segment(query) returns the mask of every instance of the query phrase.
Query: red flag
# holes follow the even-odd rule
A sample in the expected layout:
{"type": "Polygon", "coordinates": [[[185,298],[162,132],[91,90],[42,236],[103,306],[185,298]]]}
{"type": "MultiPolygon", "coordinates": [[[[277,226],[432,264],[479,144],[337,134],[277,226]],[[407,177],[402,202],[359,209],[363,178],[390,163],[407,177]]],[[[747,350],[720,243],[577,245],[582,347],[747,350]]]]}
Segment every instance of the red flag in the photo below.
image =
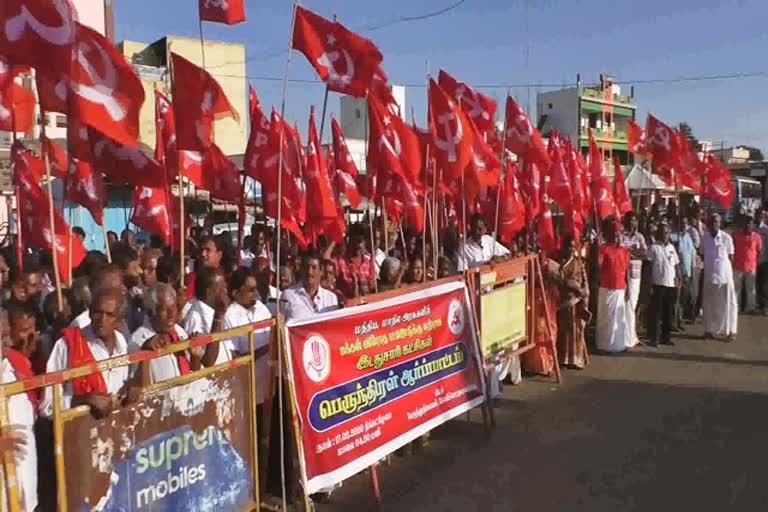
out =
{"type": "Polygon", "coordinates": [[[250,124],[250,133],[245,153],[244,164],[246,175],[260,182],[263,170],[263,162],[268,150],[270,124],[269,120],[262,110],[255,89],[249,84],[250,124]]]}
{"type": "Polygon", "coordinates": [[[164,186],[157,188],[140,186],[135,189],[132,202],[133,212],[131,218],[131,222],[145,231],[161,236],[169,245],[173,245],[173,240],[171,228],[171,214],[174,210],[173,206],[168,204],[171,199],[164,186]]]}
{"type": "Polygon", "coordinates": [[[526,225],[526,211],[522,196],[520,192],[520,185],[517,177],[518,169],[516,165],[511,163],[507,163],[507,170],[505,178],[502,185],[501,196],[501,203],[499,206],[499,233],[502,240],[506,242],[511,242],[514,238],[526,225]]]}
{"type": "Polygon", "coordinates": [[[230,103],[220,85],[208,72],[173,52],[171,56],[173,76],[172,93],[174,104],[174,113],[177,132],[177,146],[178,150],[202,151],[213,143],[213,128],[214,120],[220,116],[230,116],[239,121],[239,116],[230,103]]]}
{"type": "Polygon", "coordinates": [[[552,252],[558,250],[558,242],[555,236],[552,215],[551,207],[548,200],[542,200],[542,212],[538,219],[537,226],[537,243],[539,248],[547,252],[552,252]]]}
{"type": "Polygon", "coordinates": [[[438,77],[438,83],[443,90],[460,104],[462,109],[469,117],[484,137],[485,141],[489,144],[493,145],[498,142],[498,138],[494,122],[494,118],[497,108],[496,102],[491,98],[478,92],[464,83],[460,82],[443,70],[440,70],[438,77]]]}
{"type": "Polygon", "coordinates": [[[545,168],[549,165],[549,158],[542,137],[537,128],[532,125],[528,116],[517,104],[512,97],[508,96],[506,104],[506,131],[505,142],[506,148],[515,153],[526,162],[531,161],[545,168]]]}
{"type": "Polygon", "coordinates": [[[11,148],[11,164],[14,171],[13,176],[15,185],[17,185],[22,189],[30,188],[33,184],[38,186],[46,174],[45,165],[43,158],[36,156],[24,147],[18,140],[11,148]]]}
{"type": "Polygon", "coordinates": [[[333,138],[333,158],[332,162],[336,173],[336,182],[337,190],[345,196],[353,208],[357,208],[361,202],[361,198],[356,181],[358,177],[358,170],[350,153],[343,133],[335,118],[331,115],[331,119],[333,138]]]}
{"type": "Polygon", "coordinates": [[[41,136],[43,150],[48,154],[51,174],[53,176],[61,178],[65,178],[68,174],[69,158],[65,150],[56,142],[46,137],[41,136]]]}
{"type": "Polygon", "coordinates": [[[536,163],[528,161],[524,163],[523,172],[521,176],[521,191],[526,207],[526,219],[527,223],[532,223],[537,216],[541,213],[541,181],[542,179],[540,171],[536,163]]]}
{"type": "Polygon", "coordinates": [[[68,92],[68,83],[69,69],[66,73],[51,70],[41,69],[36,69],[35,76],[36,87],[41,110],[48,112],[56,112],[64,114],[68,114],[70,109],[67,102],[68,92]]]}
{"type": "Polygon", "coordinates": [[[674,130],[649,113],[646,122],[646,146],[647,150],[654,162],[653,167],[654,172],[660,176],[668,185],[673,186],[675,182],[675,172],[679,172],[681,163],[680,159],[681,157],[679,144],[679,140],[674,130]]]}
{"type": "Polygon", "coordinates": [[[420,162],[419,145],[418,136],[396,116],[391,115],[374,97],[369,97],[370,127],[370,140],[368,158],[369,179],[376,181],[372,188],[372,198],[381,197],[395,198],[402,203],[409,224],[419,232],[423,227],[423,208],[420,200],[421,188],[418,181],[418,174],[420,165],[414,168],[407,168],[414,162],[408,162],[414,158],[420,162]]]}
{"type": "Polygon", "coordinates": [[[34,93],[16,82],[16,76],[22,69],[10,65],[0,55],[0,131],[29,132],[35,123],[35,109],[36,99],[34,93]]]}
{"type": "Polygon", "coordinates": [[[165,174],[161,166],[149,157],[137,146],[122,145],[93,130],[89,130],[88,136],[92,145],[92,156],[95,169],[109,177],[112,182],[141,186],[159,186],[165,182],[165,174]]]}
{"type": "Polygon", "coordinates": [[[232,203],[237,203],[240,197],[241,189],[240,173],[236,165],[228,158],[227,158],[216,144],[212,144],[205,152],[203,160],[203,178],[202,189],[210,191],[211,197],[232,203]]]}
{"type": "Polygon", "coordinates": [[[176,144],[176,133],[173,106],[166,96],[157,90],[155,92],[155,125],[156,133],[155,160],[165,168],[165,179],[168,181],[178,174],[179,158],[179,154],[176,144]]]}
{"type": "Polygon", "coordinates": [[[473,154],[474,135],[468,118],[458,107],[455,101],[451,99],[434,80],[430,79],[429,88],[429,103],[430,127],[433,137],[435,157],[443,171],[448,179],[459,177],[472,160],[473,154]]]}
{"type": "Polygon", "coordinates": [[[29,65],[39,69],[56,69],[61,72],[69,70],[71,53],[75,40],[76,26],[74,10],[68,0],[3,0],[0,4],[0,53],[10,59],[16,64],[29,65]]]}
{"type": "Polygon", "coordinates": [[[138,143],[139,127],[139,113],[145,98],[144,88],[132,66],[110,41],[97,32],[77,23],[77,44],[74,52],[70,74],[70,95],[71,115],[78,117],[82,123],[91,126],[119,143],[130,145],[138,143]]]}
{"type": "Polygon", "coordinates": [[[72,251],[71,260],[73,268],[78,266],[85,257],[86,253],[85,247],[79,237],[72,237],[70,229],[58,208],[53,207],[54,229],[52,234],[50,221],[51,203],[47,195],[36,180],[30,178],[40,171],[25,166],[32,161],[22,153],[26,153],[20,144],[15,144],[12,149],[12,159],[15,181],[20,187],[20,203],[18,207],[22,217],[21,230],[25,244],[29,247],[51,251],[56,257],[60,275],[63,282],[69,283],[71,279],[69,248],[71,243],[72,251]]]}
{"type": "Polygon", "coordinates": [[[572,206],[572,196],[570,179],[565,165],[562,158],[562,154],[564,150],[563,143],[558,132],[553,130],[550,136],[548,150],[550,161],[547,174],[550,179],[548,189],[550,198],[561,208],[565,209],[572,206]]]}
{"type": "Polygon", "coordinates": [[[585,192],[583,187],[582,172],[576,150],[570,140],[566,140],[564,144],[564,164],[566,167],[571,187],[572,200],[572,204],[569,209],[576,212],[580,215],[584,212],[586,204],[585,192]]]}
{"type": "Polygon", "coordinates": [[[370,90],[369,95],[376,96],[379,101],[391,112],[399,116],[401,114],[399,105],[394,97],[386,75],[380,65],[379,65],[374,73],[370,90]]]}
{"type": "Polygon", "coordinates": [[[619,218],[628,212],[632,211],[632,206],[631,199],[626,189],[624,176],[618,158],[614,157],[614,167],[615,171],[613,192],[614,196],[615,207],[618,214],[617,218],[619,218]]]}
{"type": "Polygon", "coordinates": [[[340,23],[330,21],[297,5],[292,40],[292,48],[303,53],[330,90],[362,98],[372,85],[373,77],[383,58],[378,48],[370,41],[350,31],[340,23]]]}
{"type": "MultiPolygon", "coordinates": [[[[370,126],[370,139],[368,155],[368,166],[373,172],[372,176],[375,176],[378,170],[387,171],[401,176],[405,182],[415,184],[419,181],[422,162],[419,137],[416,131],[398,116],[393,114],[375,97],[369,96],[368,101],[370,116],[369,120],[370,126]]],[[[373,189],[371,196],[376,195],[373,189]]]]}
{"type": "Polygon", "coordinates": [[[86,207],[98,225],[103,225],[103,209],[106,203],[106,197],[104,184],[100,173],[94,171],[93,163],[73,159],[70,173],[65,180],[65,184],[64,199],[71,202],[86,207]]]}
{"type": "Polygon", "coordinates": [[[308,133],[307,160],[305,174],[308,219],[318,221],[329,219],[334,219],[337,215],[337,210],[333,190],[314,121],[314,108],[310,108],[308,133]]]}
{"type": "Polygon", "coordinates": [[[265,214],[271,218],[278,219],[278,176],[281,176],[281,191],[283,227],[287,229],[297,229],[300,234],[299,223],[305,221],[306,205],[301,182],[302,168],[300,144],[297,134],[277,113],[273,108],[272,113],[268,146],[269,152],[264,161],[264,171],[262,177],[262,195],[265,214]],[[282,152],[282,173],[279,167],[282,152]]]}
{"type": "Polygon", "coordinates": [[[610,184],[608,177],[604,173],[604,164],[602,155],[590,129],[589,138],[589,167],[591,171],[591,182],[590,186],[595,209],[600,218],[603,219],[614,213],[614,207],[610,184]]]}
{"type": "Polygon", "coordinates": [[[245,21],[245,15],[244,0],[199,0],[199,16],[201,20],[206,21],[222,23],[230,25],[236,24],[245,21]]]}
{"type": "Polygon", "coordinates": [[[705,163],[706,167],[704,197],[718,203],[726,208],[730,208],[733,202],[735,195],[734,185],[731,179],[730,170],[726,169],[712,154],[707,154],[705,158],[705,163]]]}
{"type": "Polygon", "coordinates": [[[627,129],[628,147],[630,152],[638,156],[645,157],[649,157],[646,141],[646,133],[639,125],[632,120],[627,121],[627,129]]]}

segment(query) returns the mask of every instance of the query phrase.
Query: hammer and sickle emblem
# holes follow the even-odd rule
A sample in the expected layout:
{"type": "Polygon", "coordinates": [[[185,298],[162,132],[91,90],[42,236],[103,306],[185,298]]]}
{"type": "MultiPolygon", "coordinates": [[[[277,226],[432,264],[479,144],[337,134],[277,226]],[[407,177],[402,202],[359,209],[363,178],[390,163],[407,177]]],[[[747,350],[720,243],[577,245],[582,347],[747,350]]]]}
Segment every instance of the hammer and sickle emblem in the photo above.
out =
{"type": "Polygon", "coordinates": [[[61,25],[57,26],[51,26],[43,23],[30,13],[26,6],[22,4],[20,13],[14,17],[8,18],[5,24],[5,34],[9,41],[18,41],[23,35],[27,27],[31,28],[36,34],[50,43],[59,46],[63,46],[71,44],[74,38],[74,30],[75,32],[74,20],[70,17],[65,0],[53,0],[53,6],[61,17],[61,25]]]}
{"type": "Polygon", "coordinates": [[[328,73],[328,79],[329,84],[337,86],[346,86],[350,85],[355,73],[355,64],[348,51],[343,48],[339,50],[324,53],[317,59],[317,63],[325,68],[328,73]],[[347,72],[339,73],[336,63],[340,60],[343,55],[347,72]]]}
{"type": "Polygon", "coordinates": [[[97,45],[90,45],[84,42],[78,44],[76,52],[77,59],[94,85],[83,84],[72,80],[72,90],[78,95],[88,101],[102,105],[115,123],[122,120],[127,116],[127,111],[113,95],[117,85],[117,72],[105,50],[97,45]],[[104,71],[103,75],[92,65],[88,58],[94,51],[99,55],[104,71]]]}
{"type": "Polygon", "coordinates": [[[490,120],[490,116],[488,112],[484,110],[480,101],[479,94],[463,85],[460,85],[456,92],[457,99],[463,107],[465,105],[469,108],[468,112],[471,117],[476,119],[481,118],[484,120],[490,120]]]}
{"type": "Polygon", "coordinates": [[[665,150],[669,151],[671,150],[670,139],[670,135],[667,129],[660,126],[655,129],[653,138],[653,142],[658,145],[663,147],[665,150]]]}
{"type": "Polygon", "coordinates": [[[461,124],[454,113],[448,112],[438,116],[437,120],[439,125],[442,126],[445,137],[436,136],[435,143],[440,150],[448,153],[448,162],[452,163],[457,161],[457,152],[456,147],[461,141],[463,133],[461,124]],[[451,126],[455,120],[456,130],[452,131],[451,126]]]}
{"type": "Polygon", "coordinates": [[[518,141],[523,144],[529,144],[533,133],[532,127],[526,116],[519,114],[515,117],[515,121],[507,130],[507,137],[511,138],[518,141]]]}

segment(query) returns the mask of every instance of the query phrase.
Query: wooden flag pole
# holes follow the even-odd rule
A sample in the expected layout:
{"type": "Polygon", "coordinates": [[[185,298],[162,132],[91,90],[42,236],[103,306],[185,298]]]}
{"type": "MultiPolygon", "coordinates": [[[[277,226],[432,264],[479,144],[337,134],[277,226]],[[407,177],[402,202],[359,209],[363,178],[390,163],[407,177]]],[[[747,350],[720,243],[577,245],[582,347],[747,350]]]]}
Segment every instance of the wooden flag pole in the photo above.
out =
{"type": "MultiPolygon", "coordinates": [[[[179,281],[181,293],[184,293],[186,288],[186,281],[185,276],[186,272],[185,259],[185,245],[186,240],[185,231],[185,214],[184,191],[183,166],[179,161],[177,172],[179,199],[179,238],[178,242],[179,252],[179,281]]],[[[170,90],[173,91],[173,72],[172,59],[168,58],[168,63],[170,82],[170,90]]],[[[174,236],[173,223],[171,220],[171,231],[174,236]]]]}
{"type": "MultiPolygon", "coordinates": [[[[323,138],[325,121],[327,109],[327,105],[329,96],[329,89],[326,84],[324,95],[320,125],[319,133],[318,137],[321,147],[323,143],[323,138]]],[[[320,148],[317,149],[320,151],[320,148]]]]}
{"type": "MultiPolygon", "coordinates": [[[[494,224],[494,241],[497,241],[499,237],[499,223],[500,207],[502,183],[504,182],[505,175],[507,171],[506,166],[506,159],[507,155],[506,146],[507,124],[506,108],[505,106],[504,120],[501,144],[502,148],[500,177],[497,189],[496,206],[494,224]]],[[[508,98],[510,94],[510,89],[508,88],[506,97],[508,98]]]]}
{"type": "MultiPolygon", "coordinates": [[[[42,151],[44,159],[47,183],[47,188],[49,203],[49,215],[51,244],[52,262],[57,298],[58,312],[63,311],[63,298],[61,284],[61,275],[58,263],[56,243],[55,218],[54,213],[54,205],[52,187],[52,181],[50,169],[50,163],[48,151],[44,144],[42,147],[42,151]]],[[[47,139],[45,126],[46,122],[46,115],[45,110],[41,109],[41,134],[43,139],[47,139]]]]}
{"type": "MultiPolygon", "coordinates": [[[[22,227],[21,204],[21,197],[19,187],[14,180],[14,192],[16,203],[16,249],[17,267],[20,273],[23,272],[23,248],[22,227]]],[[[17,142],[16,115],[15,109],[11,107],[12,139],[14,146],[17,142]]],[[[13,104],[13,87],[9,88],[11,97],[10,100],[12,106],[13,104]]],[[[12,67],[9,62],[9,69],[12,69],[12,67]]]]}

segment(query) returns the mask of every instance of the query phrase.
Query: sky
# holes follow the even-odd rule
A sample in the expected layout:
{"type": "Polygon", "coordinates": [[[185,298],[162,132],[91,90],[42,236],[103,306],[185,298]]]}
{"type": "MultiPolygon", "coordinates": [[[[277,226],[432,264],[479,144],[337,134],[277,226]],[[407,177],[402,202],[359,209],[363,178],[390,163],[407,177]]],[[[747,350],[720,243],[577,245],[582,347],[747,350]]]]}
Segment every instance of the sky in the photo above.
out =
{"type": "MultiPolygon", "coordinates": [[[[583,82],[596,82],[601,72],[616,77],[619,82],[665,80],[659,83],[636,83],[637,118],[643,120],[649,111],[669,124],[690,123],[697,138],[727,145],[752,145],[768,151],[768,66],[765,62],[768,39],[764,21],[768,16],[768,3],[764,0],[634,0],[467,0],[448,12],[424,20],[392,23],[401,18],[428,14],[455,4],[459,0],[304,0],[301,5],[329,18],[335,15],[347,27],[371,39],[383,51],[384,68],[392,83],[407,84],[406,107],[423,126],[426,112],[426,85],[428,71],[435,76],[441,68],[470,85],[500,85],[479,90],[502,101],[508,86],[520,104],[535,110],[536,93],[560,88],[560,84],[573,84],[580,73],[583,82]],[[729,75],[747,73],[764,73],[755,77],[713,80],[673,81],[679,78],[729,75]]],[[[280,103],[293,3],[288,0],[245,0],[247,21],[232,27],[210,23],[204,24],[205,38],[245,44],[248,73],[265,110],[280,103]]],[[[125,39],[152,42],[168,34],[199,37],[196,0],[114,0],[117,41],[125,39]]],[[[322,106],[324,88],[321,83],[288,83],[286,117],[305,126],[310,105],[322,106]]],[[[303,55],[293,51],[288,69],[289,79],[317,79],[303,55]]],[[[331,93],[328,112],[338,113],[339,95],[331,93]]]]}

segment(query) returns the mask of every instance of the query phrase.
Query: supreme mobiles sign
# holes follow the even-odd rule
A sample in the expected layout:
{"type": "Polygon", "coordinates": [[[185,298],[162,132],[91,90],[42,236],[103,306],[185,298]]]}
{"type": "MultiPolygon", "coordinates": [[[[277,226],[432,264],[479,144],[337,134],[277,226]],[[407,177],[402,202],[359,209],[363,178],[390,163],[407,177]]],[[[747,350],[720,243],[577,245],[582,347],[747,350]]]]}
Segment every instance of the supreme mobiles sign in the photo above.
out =
{"type": "Polygon", "coordinates": [[[453,282],[375,303],[332,312],[306,320],[288,322],[286,329],[289,351],[289,364],[301,426],[303,476],[307,492],[311,494],[354,475],[411,441],[452,418],[484,402],[484,378],[479,355],[477,334],[472,318],[465,282],[453,282]]]}

